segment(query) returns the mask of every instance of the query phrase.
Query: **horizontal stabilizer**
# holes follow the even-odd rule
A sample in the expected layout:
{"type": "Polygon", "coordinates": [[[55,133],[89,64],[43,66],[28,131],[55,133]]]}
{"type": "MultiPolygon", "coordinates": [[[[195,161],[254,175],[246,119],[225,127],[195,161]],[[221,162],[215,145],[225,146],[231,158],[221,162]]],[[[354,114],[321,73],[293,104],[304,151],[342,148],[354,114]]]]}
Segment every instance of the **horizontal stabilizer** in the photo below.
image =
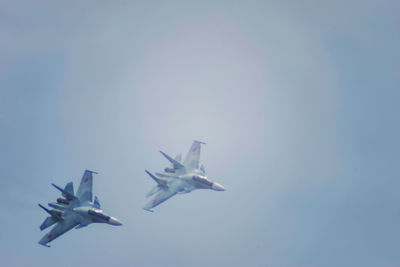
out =
{"type": "Polygon", "coordinates": [[[45,210],[50,216],[54,218],[58,221],[62,221],[63,220],[62,216],[63,212],[62,210],[58,210],[56,209],[50,210],[46,208],[40,204],[38,204],[38,206],[45,210]]]}
{"type": "Polygon", "coordinates": [[[40,204],[37,205],[47,212],[50,216],[51,217],[47,217],[40,227],[40,230],[43,230],[51,226],[57,222],[58,222],[63,220],[61,216],[62,212],[60,211],[54,210],[50,210],[40,204]]]}
{"type": "Polygon", "coordinates": [[[161,154],[171,162],[174,167],[174,169],[179,169],[184,168],[184,164],[183,166],[181,163],[176,160],[172,158],[166,154],[164,152],[160,151],[161,154]]]}
{"type": "Polygon", "coordinates": [[[42,208],[44,210],[50,215],[52,216],[52,214],[50,210],[40,204],[37,205],[42,208]]]}
{"type": "Polygon", "coordinates": [[[145,171],[154,181],[158,183],[158,178],[156,177],[148,171],[146,169],[145,171]]]}
{"type": "Polygon", "coordinates": [[[167,187],[167,183],[166,183],[165,179],[162,179],[158,178],[148,171],[146,170],[144,171],[161,187],[165,188],[167,187]]]}
{"type": "MultiPolygon", "coordinates": [[[[74,195],[67,191],[52,183],[53,186],[57,189],[62,192],[62,195],[66,197],[69,200],[76,199],[76,197],[74,195]]],[[[68,187],[68,183],[66,187],[67,189],[68,187]]],[[[72,184],[71,182],[71,186],[72,188],[72,184]]]]}

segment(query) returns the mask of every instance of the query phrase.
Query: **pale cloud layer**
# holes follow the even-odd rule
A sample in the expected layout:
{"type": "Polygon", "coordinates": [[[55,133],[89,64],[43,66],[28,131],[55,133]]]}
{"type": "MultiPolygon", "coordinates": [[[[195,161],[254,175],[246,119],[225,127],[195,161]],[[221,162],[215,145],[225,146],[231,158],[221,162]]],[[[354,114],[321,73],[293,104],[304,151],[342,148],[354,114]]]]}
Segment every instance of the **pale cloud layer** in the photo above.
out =
{"type": "Polygon", "coordinates": [[[104,2],[4,1],[0,3],[0,126],[0,182],[3,225],[0,231],[0,258],[6,266],[80,266],[85,265],[112,266],[399,266],[400,250],[399,165],[400,36],[397,29],[399,5],[396,1],[334,1],[323,3],[310,1],[200,1],[122,1],[104,2]],[[73,230],[52,243],[50,250],[36,244],[43,234],[38,227],[46,215],[35,205],[53,200],[59,195],[49,184],[78,183],[85,168],[96,170],[94,189],[105,211],[120,219],[125,224],[118,228],[107,225],[93,225],[81,230],[73,230]],[[159,171],[168,164],[157,150],[174,154],[187,151],[193,139],[208,142],[202,152],[202,160],[210,177],[226,187],[226,192],[197,191],[186,195],[180,195],[159,206],[154,213],[144,212],[141,207],[148,201],[144,196],[153,185],[143,170],[159,171]]]}

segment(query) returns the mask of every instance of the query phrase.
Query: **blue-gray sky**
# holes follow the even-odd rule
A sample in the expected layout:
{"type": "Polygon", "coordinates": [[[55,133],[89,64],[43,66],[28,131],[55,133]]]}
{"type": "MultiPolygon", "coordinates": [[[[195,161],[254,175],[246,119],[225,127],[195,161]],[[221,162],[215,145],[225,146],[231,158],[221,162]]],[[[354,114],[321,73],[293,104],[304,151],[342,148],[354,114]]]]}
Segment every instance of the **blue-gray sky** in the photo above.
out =
{"type": "Polygon", "coordinates": [[[400,5],[398,1],[237,1],[83,1],[6,1],[0,1],[0,206],[1,210],[0,257],[2,266],[269,266],[400,266],[400,261],[400,163],[400,44],[399,19],[400,5]],[[85,168],[98,171],[94,181],[94,193],[98,195],[105,211],[120,219],[124,226],[93,225],[81,230],[74,230],[53,242],[50,250],[37,244],[43,233],[38,228],[46,215],[36,205],[55,200],[59,193],[50,186],[52,182],[62,186],[71,180],[77,185],[85,168]],[[227,187],[227,192],[199,191],[175,197],[149,213],[141,209],[147,200],[144,196],[153,185],[143,170],[159,171],[168,164],[159,153],[160,149],[173,155],[180,152],[186,153],[194,138],[208,143],[202,151],[202,160],[210,177],[227,187]]]}

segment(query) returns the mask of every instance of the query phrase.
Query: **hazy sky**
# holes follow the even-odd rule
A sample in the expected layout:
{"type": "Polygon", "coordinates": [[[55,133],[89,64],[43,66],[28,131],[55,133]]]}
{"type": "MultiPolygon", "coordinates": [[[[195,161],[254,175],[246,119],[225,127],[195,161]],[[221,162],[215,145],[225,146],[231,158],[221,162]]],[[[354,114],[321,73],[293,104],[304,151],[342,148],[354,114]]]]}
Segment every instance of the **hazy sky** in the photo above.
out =
{"type": "Polygon", "coordinates": [[[289,266],[400,266],[400,261],[400,39],[400,5],[398,1],[343,1],[14,1],[0,0],[0,205],[1,209],[0,250],[0,266],[289,266]],[[81,230],[73,230],[51,243],[51,249],[36,244],[44,234],[38,228],[47,215],[36,206],[53,201],[60,195],[49,183],[63,185],[72,180],[77,187],[85,168],[100,172],[94,178],[94,194],[98,195],[103,209],[123,222],[124,226],[92,225],[81,230]],[[194,139],[206,142],[201,158],[211,179],[221,183],[228,191],[200,190],[173,198],[156,208],[154,214],[144,211],[145,195],[154,184],[143,170],[159,171],[169,164],[158,151],[162,150],[172,155],[186,153],[194,139]]]}

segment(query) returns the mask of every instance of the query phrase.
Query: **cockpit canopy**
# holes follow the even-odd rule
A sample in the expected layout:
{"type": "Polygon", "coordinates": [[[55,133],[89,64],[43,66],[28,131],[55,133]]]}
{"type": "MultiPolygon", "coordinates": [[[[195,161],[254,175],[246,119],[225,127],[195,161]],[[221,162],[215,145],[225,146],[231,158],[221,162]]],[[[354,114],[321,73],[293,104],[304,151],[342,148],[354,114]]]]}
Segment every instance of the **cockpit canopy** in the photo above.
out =
{"type": "Polygon", "coordinates": [[[213,183],[210,181],[204,176],[199,175],[195,175],[191,178],[194,180],[204,185],[211,186],[212,186],[213,183]]]}
{"type": "Polygon", "coordinates": [[[89,214],[95,217],[96,218],[108,221],[110,218],[110,216],[106,215],[102,210],[96,209],[89,209],[88,211],[88,215],[89,214]]]}

